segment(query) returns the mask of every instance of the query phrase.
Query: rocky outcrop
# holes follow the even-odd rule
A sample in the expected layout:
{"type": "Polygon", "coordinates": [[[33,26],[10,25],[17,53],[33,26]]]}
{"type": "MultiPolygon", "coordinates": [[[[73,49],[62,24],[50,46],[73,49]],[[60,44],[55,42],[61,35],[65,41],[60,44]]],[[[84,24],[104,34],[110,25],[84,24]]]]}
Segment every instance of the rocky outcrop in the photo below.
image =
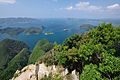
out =
{"type": "Polygon", "coordinates": [[[43,63],[34,65],[32,64],[25,67],[20,71],[17,70],[16,73],[15,73],[13,78],[11,79],[14,80],[39,80],[46,76],[49,76],[51,73],[53,77],[54,75],[59,74],[63,79],[64,80],[79,80],[77,74],[76,76],[76,71],[73,71],[71,75],[70,73],[68,76],[68,70],[63,68],[64,67],[52,65],[53,66],[47,66],[43,63]]]}

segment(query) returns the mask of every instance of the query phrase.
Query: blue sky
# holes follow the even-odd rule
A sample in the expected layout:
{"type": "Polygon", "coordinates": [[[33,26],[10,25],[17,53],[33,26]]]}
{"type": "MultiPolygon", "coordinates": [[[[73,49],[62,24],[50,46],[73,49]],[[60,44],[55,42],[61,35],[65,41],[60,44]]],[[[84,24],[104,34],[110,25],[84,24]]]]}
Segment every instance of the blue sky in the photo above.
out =
{"type": "Polygon", "coordinates": [[[0,17],[23,17],[40,18],[120,18],[120,0],[0,0],[0,17]]]}

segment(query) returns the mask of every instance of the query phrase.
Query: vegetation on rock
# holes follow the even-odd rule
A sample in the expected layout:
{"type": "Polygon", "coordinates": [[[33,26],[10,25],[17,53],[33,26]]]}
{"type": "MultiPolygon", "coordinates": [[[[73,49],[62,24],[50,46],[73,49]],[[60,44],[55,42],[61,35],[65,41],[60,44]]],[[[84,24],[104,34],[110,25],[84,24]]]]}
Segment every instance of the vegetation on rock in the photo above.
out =
{"type": "Polygon", "coordinates": [[[53,76],[53,75],[46,76],[40,80],[63,80],[63,78],[59,75],[61,74],[57,74],[53,76]]]}

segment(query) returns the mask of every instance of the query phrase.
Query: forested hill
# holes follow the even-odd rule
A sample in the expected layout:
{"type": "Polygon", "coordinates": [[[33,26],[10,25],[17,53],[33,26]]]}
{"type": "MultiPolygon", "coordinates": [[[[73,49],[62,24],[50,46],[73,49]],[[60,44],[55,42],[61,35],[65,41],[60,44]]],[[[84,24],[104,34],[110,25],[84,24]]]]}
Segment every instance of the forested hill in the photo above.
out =
{"type": "Polygon", "coordinates": [[[16,71],[16,70],[20,70],[28,64],[33,63],[37,62],[36,61],[40,56],[45,54],[45,52],[49,51],[52,47],[53,49],[53,46],[48,40],[44,39],[40,40],[36,45],[32,53],[30,51],[28,46],[23,42],[15,40],[7,39],[0,41],[0,60],[1,58],[0,63],[0,80],[7,80],[11,79],[16,71]]]}
{"type": "Polygon", "coordinates": [[[0,42],[0,60],[1,58],[0,63],[0,69],[4,69],[7,65],[8,62],[18,53],[24,48],[28,48],[28,46],[24,43],[20,41],[17,41],[9,39],[6,39],[0,42]]]}
{"type": "MultiPolygon", "coordinates": [[[[10,67],[8,63],[17,55],[19,55],[19,53],[22,49],[23,51],[23,47],[24,48],[28,49],[28,46],[23,42],[9,39],[5,39],[5,40],[0,41],[0,60],[1,58],[0,63],[0,79],[5,80],[9,79],[10,77],[11,79],[12,73],[13,75],[16,70],[17,69],[18,69],[18,66],[16,69],[14,66],[11,70],[10,68],[11,71],[8,71],[4,72],[6,68],[7,69],[9,67],[10,67]],[[3,79],[2,75],[3,77],[3,73],[6,73],[4,74],[4,78],[7,78],[5,79],[3,79]],[[11,76],[6,74],[10,73],[11,75],[11,76]],[[5,76],[10,76],[8,78],[5,76]]],[[[21,66],[21,68],[25,66],[26,65],[22,66],[22,65],[18,63],[16,64],[19,64],[19,68],[21,66]]],[[[26,52],[25,54],[27,54],[26,52]]]]}

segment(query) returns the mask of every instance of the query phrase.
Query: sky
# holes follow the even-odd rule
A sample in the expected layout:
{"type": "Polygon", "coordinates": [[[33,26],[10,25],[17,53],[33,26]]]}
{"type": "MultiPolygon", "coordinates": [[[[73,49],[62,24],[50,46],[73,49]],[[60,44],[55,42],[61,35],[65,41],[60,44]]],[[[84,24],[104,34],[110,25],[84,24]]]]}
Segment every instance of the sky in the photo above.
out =
{"type": "Polygon", "coordinates": [[[120,0],[0,0],[0,17],[22,17],[39,18],[83,18],[92,19],[109,18],[116,18],[114,19],[120,18],[120,0]]]}

